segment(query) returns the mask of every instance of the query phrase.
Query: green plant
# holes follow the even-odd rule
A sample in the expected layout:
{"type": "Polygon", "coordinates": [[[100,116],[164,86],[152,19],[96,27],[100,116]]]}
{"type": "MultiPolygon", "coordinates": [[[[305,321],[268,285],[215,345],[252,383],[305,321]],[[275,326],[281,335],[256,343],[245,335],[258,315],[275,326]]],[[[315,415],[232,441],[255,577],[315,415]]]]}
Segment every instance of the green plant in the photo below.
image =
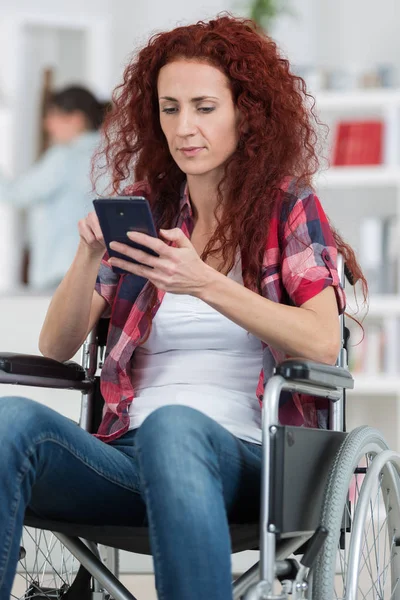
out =
{"type": "Polygon", "coordinates": [[[281,13],[290,12],[287,5],[287,0],[252,0],[249,7],[250,9],[250,18],[259,24],[262,28],[267,29],[276,16],[281,13]]]}

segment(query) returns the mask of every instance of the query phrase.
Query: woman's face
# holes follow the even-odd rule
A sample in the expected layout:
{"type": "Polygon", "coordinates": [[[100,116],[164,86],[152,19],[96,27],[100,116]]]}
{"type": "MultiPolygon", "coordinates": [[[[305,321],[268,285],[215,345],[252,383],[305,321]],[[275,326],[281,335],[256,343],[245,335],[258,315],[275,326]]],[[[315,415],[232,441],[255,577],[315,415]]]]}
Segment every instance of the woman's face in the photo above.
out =
{"type": "Polygon", "coordinates": [[[158,91],[160,114],[160,122],[172,156],[181,170],[189,176],[212,174],[222,177],[222,167],[237,148],[239,112],[234,104],[228,78],[218,69],[204,62],[190,61],[182,59],[167,64],[160,71],[158,81],[158,91]]]}

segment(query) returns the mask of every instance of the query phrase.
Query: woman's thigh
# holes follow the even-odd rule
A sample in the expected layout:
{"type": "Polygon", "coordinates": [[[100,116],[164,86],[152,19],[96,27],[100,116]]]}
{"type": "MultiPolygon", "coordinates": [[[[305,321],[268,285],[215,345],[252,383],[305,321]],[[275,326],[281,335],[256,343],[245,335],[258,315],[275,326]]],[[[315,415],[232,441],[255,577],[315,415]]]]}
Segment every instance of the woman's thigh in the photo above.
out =
{"type": "Polygon", "coordinates": [[[113,444],[104,444],[70,420],[42,404],[23,398],[2,398],[0,404],[2,420],[0,427],[2,432],[3,456],[8,456],[9,470],[15,470],[14,476],[19,477],[30,490],[28,494],[28,507],[37,514],[44,517],[88,523],[141,525],[145,518],[145,506],[141,494],[139,473],[135,449],[135,433],[130,431],[113,444]]]}
{"type": "Polygon", "coordinates": [[[148,459],[145,479],[152,472],[153,485],[160,490],[162,480],[161,473],[167,474],[176,492],[188,492],[187,480],[193,478],[198,489],[200,472],[207,478],[217,471],[221,486],[226,510],[231,521],[237,522],[257,520],[259,515],[261,468],[261,447],[238,439],[217,423],[199,411],[183,406],[166,406],[149,416],[139,430],[129,432],[111,444],[103,443],[60,414],[36,402],[21,398],[10,398],[12,408],[2,413],[2,431],[14,429],[13,442],[23,454],[23,467],[32,478],[32,490],[28,506],[40,516],[85,523],[140,525],[147,522],[142,486],[143,476],[139,462],[138,449],[148,459]],[[208,464],[206,471],[199,468],[199,462],[208,464]]]}
{"type": "MultiPolygon", "coordinates": [[[[33,487],[31,500],[28,506],[38,515],[88,524],[141,526],[145,522],[146,508],[141,495],[138,468],[136,458],[125,452],[127,446],[118,448],[100,441],[78,427],[72,443],[67,446],[61,444],[54,454],[51,449],[47,461],[46,475],[40,477],[33,487]]],[[[129,447],[133,441],[132,436],[126,436],[129,447]]],[[[51,446],[53,442],[49,442],[44,445],[51,446]]]]}
{"type": "MultiPolygon", "coordinates": [[[[190,407],[179,405],[161,407],[148,416],[139,429],[136,440],[143,482],[163,487],[171,491],[171,495],[176,497],[178,506],[187,499],[191,504],[204,503],[207,496],[222,493],[225,509],[230,521],[238,523],[255,521],[259,520],[261,479],[261,446],[241,440],[205,414],[190,407]]],[[[214,502],[211,496],[208,501],[214,502]]]]}

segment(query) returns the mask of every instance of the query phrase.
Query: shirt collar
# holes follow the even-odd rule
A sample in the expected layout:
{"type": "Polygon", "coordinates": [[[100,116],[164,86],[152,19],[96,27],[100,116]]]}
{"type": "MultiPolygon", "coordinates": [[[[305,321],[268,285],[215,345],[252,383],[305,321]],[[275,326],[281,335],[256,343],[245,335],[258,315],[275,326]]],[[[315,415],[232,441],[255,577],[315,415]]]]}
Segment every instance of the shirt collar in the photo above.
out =
{"type": "Polygon", "coordinates": [[[180,198],[180,215],[185,209],[186,206],[187,208],[189,216],[193,216],[191,203],[190,202],[187,180],[186,180],[182,183],[181,187],[180,198]]]}

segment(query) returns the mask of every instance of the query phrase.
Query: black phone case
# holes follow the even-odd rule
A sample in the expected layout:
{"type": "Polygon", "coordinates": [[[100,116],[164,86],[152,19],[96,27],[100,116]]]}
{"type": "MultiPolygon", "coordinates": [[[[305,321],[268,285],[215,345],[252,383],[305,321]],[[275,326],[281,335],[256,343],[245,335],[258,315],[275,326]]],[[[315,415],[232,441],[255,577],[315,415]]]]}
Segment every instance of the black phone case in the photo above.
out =
{"type": "MultiPolygon", "coordinates": [[[[121,242],[131,247],[142,250],[154,256],[159,256],[154,251],[146,247],[131,241],[127,236],[127,231],[138,231],[154,237],[158,237],[151,212],[150,206],[146,198],[138,196],[132,197],[117,197],[106,199],[96,199],[92,201],[97,215],[109,256],[123,259],[136,264],[142,264],[135,260],[111,249],[109,245],[112,241],[121,242]]],[[[112,267],[114,272],[121,274],[128,272],[118,267],[112,267]]]]}

